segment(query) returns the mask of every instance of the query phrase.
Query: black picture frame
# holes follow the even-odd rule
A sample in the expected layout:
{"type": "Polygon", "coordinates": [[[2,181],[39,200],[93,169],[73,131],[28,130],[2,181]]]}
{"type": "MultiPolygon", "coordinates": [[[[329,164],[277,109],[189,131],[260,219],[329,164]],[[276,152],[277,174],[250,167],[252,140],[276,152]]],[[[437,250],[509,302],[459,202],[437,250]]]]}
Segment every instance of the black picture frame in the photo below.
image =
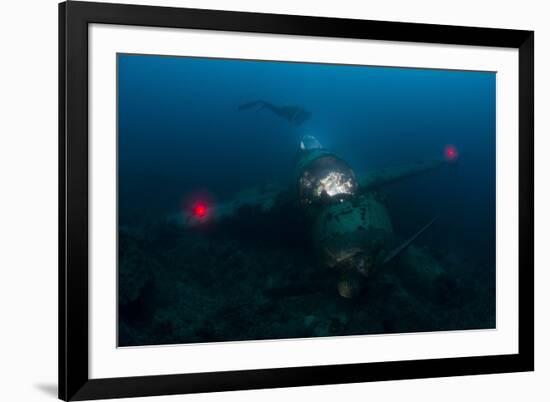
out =
{"type": "Polygon", "coordinates": [[[59,5],[59,398],[65,400],[81,400],[282,387],[496,373],[534,371],[534,32],[517,30],[374,21],[192,9],[70,1],[59,5]],[[90,23],[180,28],[382,40],[515,48],[519,50],[519,261],[519,354],[468,357],[253,370],[97,379],[89,379],[88,318],[88,185],[88,27],[90,23]]]}

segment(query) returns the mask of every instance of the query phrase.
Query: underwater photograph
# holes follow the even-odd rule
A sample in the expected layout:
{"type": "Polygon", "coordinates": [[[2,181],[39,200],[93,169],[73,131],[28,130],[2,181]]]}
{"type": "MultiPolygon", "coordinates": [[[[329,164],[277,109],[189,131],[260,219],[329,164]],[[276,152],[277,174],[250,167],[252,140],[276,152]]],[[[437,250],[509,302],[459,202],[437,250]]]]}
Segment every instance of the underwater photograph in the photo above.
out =
{"type": "Polygon", "coordinates": [[[118,242],[117,281],[118,347],[423,332],[492,329],[496,328],[496,72],[173,56],[118,53],[117,58],[117,116],[118,148],[117,196],[118,242]]]}

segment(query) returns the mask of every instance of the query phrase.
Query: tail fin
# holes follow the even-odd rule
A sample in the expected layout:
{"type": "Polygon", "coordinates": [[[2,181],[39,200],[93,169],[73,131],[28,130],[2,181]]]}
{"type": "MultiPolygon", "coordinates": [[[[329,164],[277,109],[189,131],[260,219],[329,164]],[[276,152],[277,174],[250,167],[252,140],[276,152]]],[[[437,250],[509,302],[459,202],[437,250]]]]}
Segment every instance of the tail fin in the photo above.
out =
{"type": "Polygon", "coordinates": [[[266,102],[259,100],[256,101],[248,102],[239,105],[238,110],[245,110],[250,109],[254,107],[258,106],[262,107],[265,106],[266,102]]]}
{"type": "Polygon", "coordinates": [[[382,263],[384,265],[391,261],[396,257],[408,247],[423,233],[432,226],[432,224],[438,219],[435,216],[434,218],[407,240],[389,252],[385,257],[382,263]]]}

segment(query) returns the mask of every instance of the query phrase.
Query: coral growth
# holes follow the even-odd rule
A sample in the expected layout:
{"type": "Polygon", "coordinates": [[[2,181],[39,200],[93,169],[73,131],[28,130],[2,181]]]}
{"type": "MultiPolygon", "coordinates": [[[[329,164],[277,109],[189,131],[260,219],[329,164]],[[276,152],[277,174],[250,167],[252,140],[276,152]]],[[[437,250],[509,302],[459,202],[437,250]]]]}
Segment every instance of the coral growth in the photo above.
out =
{"type": "Polygon", "coordinates": [[[307,337],[485,328],[495,327],[493,277],[476,275],[477,265],[462,260],[455,254],[414,246],[394,262],[391,268],[367,281],[358,297],[347,299],[339,297],[338,280],[329,269],[320,269],[308,244],[302,242],[303,234],[291,231],[276,215],[272,218],[255,215],[254,226],[233,222],[215,231],[185,231],[178,227],[164,223],[137,228],[120,228],[119,236],[119,346],[307,337]]]}

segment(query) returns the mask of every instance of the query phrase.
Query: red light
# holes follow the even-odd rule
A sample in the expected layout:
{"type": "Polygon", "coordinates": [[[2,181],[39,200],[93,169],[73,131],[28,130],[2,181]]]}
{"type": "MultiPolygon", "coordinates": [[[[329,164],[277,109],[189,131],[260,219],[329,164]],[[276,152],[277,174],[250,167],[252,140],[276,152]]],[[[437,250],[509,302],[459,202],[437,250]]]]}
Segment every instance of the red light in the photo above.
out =
{"type": "Polygon", "coordinates": [[[455,146],[453,145],[447,145],[444,151],[445,159],[450,162],[456,161],[458,158],[458,152],[455,146]]]}
{"type": "Polygon", "coordinates": [[[202,218],[206,216],[207,214],[207,209],[206,205],[202,204],[197,204],[194,208],[193,212],[196,217],[202,218]]]}

